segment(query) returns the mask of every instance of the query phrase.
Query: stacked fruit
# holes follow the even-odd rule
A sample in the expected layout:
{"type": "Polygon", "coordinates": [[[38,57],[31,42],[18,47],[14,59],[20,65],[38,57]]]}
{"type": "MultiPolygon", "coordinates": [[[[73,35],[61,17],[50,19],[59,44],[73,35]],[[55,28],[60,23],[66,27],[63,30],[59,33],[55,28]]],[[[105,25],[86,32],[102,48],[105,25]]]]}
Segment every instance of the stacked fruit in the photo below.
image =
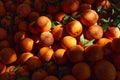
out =
{"type": "Polygon", "coordinates": [[[103,0],[0,0],[0,80],[120,80],[120,22],[120,2],[115,3],[115,1],[103,0]]]}

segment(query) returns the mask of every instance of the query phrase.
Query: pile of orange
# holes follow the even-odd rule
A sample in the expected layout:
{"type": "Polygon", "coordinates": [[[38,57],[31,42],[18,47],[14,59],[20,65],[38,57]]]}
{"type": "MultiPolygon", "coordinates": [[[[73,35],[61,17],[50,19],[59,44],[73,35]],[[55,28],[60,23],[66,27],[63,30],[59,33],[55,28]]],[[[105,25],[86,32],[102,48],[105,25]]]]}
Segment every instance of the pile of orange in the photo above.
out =
{"type": "MultiPolygon", "coordinates": [[[[102,16],[99,14],[100,6],[104,9],[111,9],[113,3],[109,0],[0,0],[0,80],[120,80],[120,28],[114,25],[108,25],[106,31],[101,24],[99,24],[102,19],[108,17],[107,13],[102,16]]],[[[117,5],[119,6],[120,0],[117,5]]]]}

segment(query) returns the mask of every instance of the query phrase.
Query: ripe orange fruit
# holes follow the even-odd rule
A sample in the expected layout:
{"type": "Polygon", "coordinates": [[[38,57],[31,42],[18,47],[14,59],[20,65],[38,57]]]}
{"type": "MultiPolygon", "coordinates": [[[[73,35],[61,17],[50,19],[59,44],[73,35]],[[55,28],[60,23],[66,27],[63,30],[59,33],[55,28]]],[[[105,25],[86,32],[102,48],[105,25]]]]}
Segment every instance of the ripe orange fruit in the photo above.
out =
{"type": "Polygon", "coordinates": [[[103,59],[104,53],[102,48],[97,44],[94,44],[90,46],[85,49],[85,56],[86,60],[87,60],[92,63],[93,63],[99,60],[103,59]]]}
{"type": "Polygon", "coordinates": [[[31,9],[30,5],[23,3],[19,5],[18,6],[16,12],[18,15],[18,16],[22,17],[26,17],[30,14],[31,10],[31,9]]]}
{"type": "Polygon", "coordinates": [[[88,3],[82,3],[80,6],[80,11],[82,12],[86,10],[91,10],[92,9],[92,5],[88,3]]]}
{"type": "Polygon", "coordinates": [[[35,70],[41,67],[42,64],[40,58],[36,56],[33,56],[29,58],[26,62],[27,68],[29,68],[31,70],[35,70]]]}
{"type": "Polygon", "coordinates": [[[47,77],[48,74],[47,73],[45,70],[40,70],[42,71],[36,71],[32,73],[32,80],[42,80],[46,77],[47,77]]]}
{"type": "Polygon", "coordinates": [[[67,36],[63,37],[63,38],[61,42],[61,46],[66,49],[70,48],[76,45],[77,45],[77,41],[76,38],[75,38],[71,36],[67,36]]]}
{"type": "Polygon", "coordinates": [[[56,76],[52,75],[50,75],[46,77],[42,80],[59,80],[56,76]]]}
{"type": "Polygon", "coordinates": [[[60,24],[61,25],[57,25],[52,29],[52,33],[53,35],[55,40],[60,41],[62,38],[64,34],[63,30],[63,26],[60,24]]]}
{"type": "Polygon", "coordinates": [[[97,24],[97,20],[98,22],[99,17],[96,11],[92,10],[85,10],[85,11],[81,13],[80,18],[80,22],[84,25],[89,27],[90,26],[94,25],[96,22],[97,24]]]}
{"type": "Polygon", "coordinates": [[[86,30],[85,34],[86,38],[91,39],[99,39],[103,37],[103,28],[101,26],[97,25],[93,25],[91,26],[86,30]]]}
{"type": "Polygon", "coordinates": [[[41,42],[43,46],[51,46],[54,42],[54,38],[52,33],[48,31],[46,32],[42,32],[40,35],[40,42],[41,42]]]}
{"type": "Polygon", "coordinates": [[[60,79],[63,80],[78,80],[72,75],[65,75],[60,79]]]}
{"type": "Polygon", "coordinates": [[[65,64],[67,61],[67,59],[65,55],[66,50],[61,48],[59,49],[58,49],[54,52],[53,57],[54,62],[56,62],[58,64],[65,64]]]}
{"type": "Polygon", "coordinates": [[[7,36],[7,32],[4,28],[0,28],[0,40],[2,40],[6,38],[7,36]]]}
{"type": "Polygon", "coordinates": [[[115,38],[114,40],[113,38],[111,45],[113,49],[116,53],[120,53],[120,38],[115,38]]]}
{"type": "Polygon", "coordinates": [[[72,62],[79,62],[83,60],[84,59],[83,54],[84,56],[84,48],[82,46],[78,45],[77,45],[75,46],[74,46],[68,49],[66,54],[67,54],[68,59],[72,62]]]}
{"type": "Polygon", "coordinates": [[[46,16],[39,16],[36,22],[39,28],[40,33],[41,32],[48,31],[51,29],[51,20],[46,16]]]}
{"type": "Polygon", "coordinates": [[[22,64],[26,62],[30,57],[34,56],[34,54],[30,52],[26,52],[24,53],[23,53],[20,55],[19,60],[20,64],[22,64]]]}
{"type": "Polygon", "coordinates": [[[6,72],[14,72],[15,67],[16,66],[12,65],[10,67],[9,65],[6,69],[6,72]]]}
{"type": "Polygon", "coordinates": [[[28,52],[32,50],[33,49],[33,45],[34,43],[33,39],[27,37],[23,39],[20,41],[20,49],[24,52],[28,52]]]}
{"type": "Polygon", "coordinates": [[[106,29],[108,30],[105,32],[105,37],[106,37],[112,40],[112,39],[116,38],[120,38],[120,31],[118,27],[110,26],[106,29]]]}
{"type": "Polygon", "coordinates": [[[5,64],[10,64],[14,63],[17,59],[17,55],[14,49],[10,48],[3,48],[0,52],[0,58],[1,60],[0,61],[5,64]]]}
{"type": "Polygon", "coordinates": [[[55,19],[57,21],[62,22],[66,14],[63,12],[58,12],[57,14],[56,12],[55,19]]]}
{"type": "Polygon", "coordinates": [[[0,62],[0,75],[4,73],[6,70],[6,65],[0,62]]]}
{"type": "Polygon", "coordinates": [[[10,47],[10,43],[6,40],[2,40],[1,42],[0,40],[0,50],[4,48],[10,47]]]}
{"type": "Polygon", "coordinates": [[[51,60],[54,52],[52,48],[47,47],[43,47],[39,49],[38,56],[41,60],[46,61],[47,61],[47,62],[51,60]]]}
{"type": "Polygon", "coordinates": [[[15,33],[14,36],[14,41],[15,43],[19,43],[19,41],[20,41],[27,37],[27,36],[26,32],[22,31],[19,31],[15,33]]]}
{"type": "Polygon", "coordinates": [[[94,72],[97,79],[102,80],[115,80],[116,76],[116,70],[113,64],[110,62],[106,60],[100,60],[102,61],[98,61],[94,66],[94,72]]]}
{"type": "Polygon", "coordinates": [[[76,37],[80,35],[81,34],[83,29],[82,26],[82,25],[79,21],[75,20],[70,22],[66,25],[66,30],[70,36],[76,37]]]}
{"type": "Polygon", "coordinates": [[[28,16],[29,20],[32,21],[30,20],[35,20],[40,16],[38,12],[36,11],[32,11],[28,16]]]}
{"type": "Polygon", "coordinates": [[[72,13],[78,10],[80,2],[77,0],[63,0],[61,4],[61,6],[62,10],[66,13],[72,13]]]}
{"type": "Polygon", "coordinates": [[[77,63],[73,66],[72,71],[73,76],[74,75],[76,79],[81,80],[86,80],[90,78],[91,74],[90,66],[86,63],[84,62],[81,62],[77,63]]]}

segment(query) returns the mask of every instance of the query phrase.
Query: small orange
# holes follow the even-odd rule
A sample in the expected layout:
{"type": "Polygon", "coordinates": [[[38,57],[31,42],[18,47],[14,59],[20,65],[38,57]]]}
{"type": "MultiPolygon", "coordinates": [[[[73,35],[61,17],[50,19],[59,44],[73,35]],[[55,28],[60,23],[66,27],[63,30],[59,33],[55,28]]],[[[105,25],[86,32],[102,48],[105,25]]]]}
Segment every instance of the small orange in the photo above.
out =
{"type": "Polygon", "coordinates": [[[37,12],[35,11],[32,11],[28,16],[29,20],[32,20],[30,19],[35,20],[41,15],[37,12]]]}
{"type": "Polygon", "coordinates": [[[27,68],[29,68],[31,70],[35,70],[41,67],[42,64],[40,58],[36,56],[33,56],[29,58],[26,62],[27,68]]]}
{"type": "Polygon", "coordinates": [[[6,40],[2,40],[1,42],[0,40],[0,50],[7,47],[10,47],[10,43],[6,40]]]}
{"type": "Polygon", "coordinates": [[[0,62],[0,75],[4,73],[5,72],[7,67],[6,66],[6,65],[0,62]]]}
{"type": "Polygon", "coordinates": [[[84,56],[85,54],[85,59],[92,63],[93,63],[102,59],[103,59],[104,53],[102,48],[97,44],[94,44],[90,46],[85,49],[85,53],[84,56]]]}
{"type": "Polygon", "coordinates": [[[99,39],[103,37],[103,28],[101,26],[97,25],[93,25],[91,26],[86,30],[85,34],[86,38],[91,40],[92,39],[99,39]]]}
{"type": "Polygon", "coordinates": [[[20,49],[24,52],[28,52],[32,50],[33,49],[33,45],[34,43],[33,39],[27,37],[23,39],[20,41],[20,49]]]}
{"type": "Polygon", "coordinates": [[[77,80],[86,80],[90,78],[91,74],[90,66],[85,62],[78,62],[80,63],[75,63],[77,64],[73,65],[72,69],[72,73],[75,77],[77,80]]]}
{"type": "Polygon", "coordinates": [[[72,13],[78,10],[80,2],[77,0],[63,0],[61,4],[61,6],[62,10],[66,13],[72,13]]]}
{"type": "Polygon", "coordinates": [[[72,75],[65,75],[60,79],[63,80],[78,80],[72,75]]]}
{"type": "Polygon", "coordinates": [[[43,45],[44,46],[51,46],[54,42],[54,38],[52,33],[48,31],[46,32],[42,32],[40,35],[40,41],[43,45]]]}
{"type": "Polygon", "coordinates": [[[72,62],[79,62],[83,60],[85,58],[83,56],[84,52],[84,48],[82,46],[78,45],[77,45],[75,46],[74,46],[68,49],[67,51],[67,55],[68,59],[72,62]]]}
{"type": "Polygon", "coordinates": [[[56,12],[55,19],[57,21],[62,22],[66,14],[63,12],[58,12],[57,14],[56,12]]]}
{"type": "Polygon", "coordinates": [[[9,66],[6,68],[6,72],[13,72],[15,68],[15,66],[14,65],[10,65],[12,66],[9,66]]]}
{"type": "Polygon", "coordinates": [[[81,23],[77,20],[72,20],[74,21],[70,21],[66,26],[66,30],[70,36],[76,37],[80,35],[82,32],[83,28],[81,23]]]}
{"type": "Polygon", "coordinates": [[[56,76],[52,75],[50,75],[46,77],[42,80],[59,80],[56,76]]]}
{"type": "Polygon", "coordinates": [[[25,21],[21,21],[18,25],[18,29],[19,31],[23,31],[27,32],[28,28],[28,23],[25,21]]]}
{"type": "Polygon", "coordinates": [[[116,53],[120,53],[120,38],[115,38],[114,40],[113,38],[111,45],[113,49],[116,53]]]}
{"type": "Polygon", "coordinates": [[[48,74],[47,73],[45,70],[40,70],[42,71],[36,71],[32,73],[32,80],[42,80],[46,77],[47,77],[48,74]]]}
{"type": "Polygon", "coordinates": [[[51,29],[51,20],[46,16],[39,16],[36,22],[39,28],[40,33],[41,32],[48,31],[51,29]]]}
{"type": "Polygon", "coordinates": [[[91,10],[92,9],[92,5],[88,3],[84,3],[80,5],[80,11],[82,12],[86,10],[91,10]]]}
{"type": "Polygon", "coordinates": [[[97,24],[97,20],[98,22],[99,17],[96,11],[92,10],[85,10],[85,11],[81,13],[80,18],[80,22],[84,25],[89,27],[90,26],[94,25],[96,22],[97,24]]]}
{"type": "Polygon", "coordinates": [[[66,50],[61,48],[62,49],[58,49],[54,52],[53,56],[53,60],[58,64],[65,64],[67,61],[67,59],[65,55],[66,50]]]}
{"type": "Polygon", "coordinates": [[[0,52],[0,56],[1,60],[0,61],[4,63],[5,64],[10,64],[14,63],[17,59],[17,55],[14,49],[10,48],[3,48],[0,52]]]}
{"type": "Polygon", "coordinates": [[[94,66],[94,71],[95,75],[98,80],[115,80],[116,76],[116,70],[113,64],[110,62],[106,60],[101,60],[97,62],[94,66]]]}
{"type": "Polygon", "coordinates": [[[30,52],[24,52],[26,53],[22,53],[19,58],[20,64],[22,64],[26,62],[30,57],[34,56],[34,54],[30,52]]]}
{"type": "Polygon", "coordinates": [[[38,53],[38,56],[41,60],[46,61],[47,61],[47,62],[51,60],[54,52],[52,48],[47,47],[44,47],[40,48],[40,49],[38,53]]]}
{"type": "Polygon", "coordinates": [[[61,46],[66,49],[70,48],[76,45],[77,45],[77,41],[76,38],[75,38],[71,36],[67,36],[63,37],[63,38],[61,42],[61,46]]]}
{"type": "Polygon", "coordinates": [[[6,38],[7,36],[7,30],[3,29],[5,28],[0,28],[0,40],[2,40],[6,38]]]}

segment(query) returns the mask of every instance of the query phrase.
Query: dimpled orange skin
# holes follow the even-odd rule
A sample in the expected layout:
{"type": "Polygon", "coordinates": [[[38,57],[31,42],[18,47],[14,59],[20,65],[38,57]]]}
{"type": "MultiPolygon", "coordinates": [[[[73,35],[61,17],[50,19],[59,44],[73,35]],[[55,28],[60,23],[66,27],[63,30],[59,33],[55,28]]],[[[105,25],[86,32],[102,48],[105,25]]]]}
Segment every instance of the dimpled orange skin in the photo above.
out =
{"type": "Polygon", "coordinates": [[[70,22],[66,25],[66,30],[68,33],[70,35],[74,37],[75,37],[79,36],[82,32],[83,28],[82,30],[82,25],[79,21],[75,20],[70,22]]]}
{"type": "Polygon", "coordinates": [[[68,59],[72,62],[78,62],[83,61],[84,57],[83,56],[84,52],[84,48],[81,46],[79,45],[75,45],[77,46],[74,46],[68,49],[67,51],[67,55],[68,59]]]}
{"type": "Polygon", "coordinates": [[[91,40],[92,39],[99,39],[103,37],[103,28],[101,26],[97,25],[93,25],[91,26],[87,29],[85,34],[86,38],[91,40]]]}
{"type": "Polygon", "coordinates": [[[5,64],[10,64],[14,63],[17,59],[17,55],[14,49],[10,48],[3,48],[0,52],[1,63],[2,62],[5,64]]]}
{"type": "Polygon", "coordinates": [[[85,10],[85,11],[81,13],[80,20],[80,22],[84,25],[88,27],[93,25],[98,21],[99,17],[97,13],[95,12],[97,11],[91,10],[85,10]]]}
{"type": "Polygon", "coordinates": [[[51,29],[51,20],[46,16],[40,16],[39,18],[38,16],[37,22],[36,22],[39,28],[40,33],[41,32],[48,31],[51,29]]]}

